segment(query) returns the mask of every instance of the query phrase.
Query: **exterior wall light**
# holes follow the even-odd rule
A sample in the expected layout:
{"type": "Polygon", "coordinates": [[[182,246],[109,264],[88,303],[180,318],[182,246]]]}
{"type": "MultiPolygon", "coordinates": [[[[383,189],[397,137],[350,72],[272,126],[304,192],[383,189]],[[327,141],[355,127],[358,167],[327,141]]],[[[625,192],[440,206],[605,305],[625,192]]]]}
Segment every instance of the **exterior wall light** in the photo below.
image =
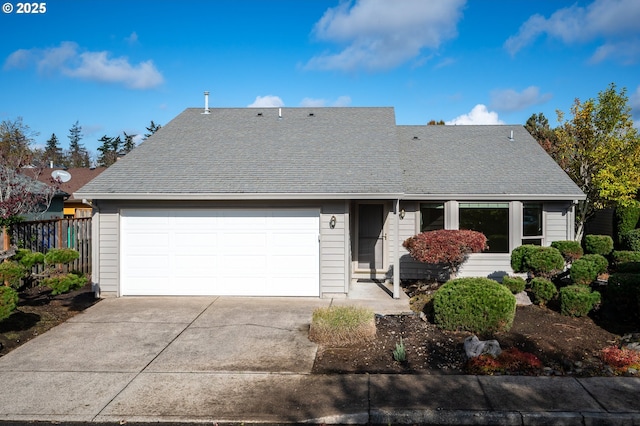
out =
{"type": "Polygon", "coordinates": [[[404,208],[399,211],[399,215],[400,219],[404,219],[406,213],[404,208]]]}
{"type": "Polygon", "coordinates": [[[330,218],[329,225],[331,229],[333,229],[335,228],[337,221],[337,219],[335,215],[334,215],[330,218]]]}

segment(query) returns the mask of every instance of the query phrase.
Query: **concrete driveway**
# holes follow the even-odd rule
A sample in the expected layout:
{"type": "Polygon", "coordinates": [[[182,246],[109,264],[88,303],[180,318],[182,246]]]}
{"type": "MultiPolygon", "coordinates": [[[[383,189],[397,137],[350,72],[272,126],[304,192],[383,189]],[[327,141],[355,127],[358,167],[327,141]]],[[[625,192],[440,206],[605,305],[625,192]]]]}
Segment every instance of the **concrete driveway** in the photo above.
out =
{"type": "Polygon", "coordinates": [[[313,365],[317,346],[308,340],[307,333],[312,313],[315,308],[332,304],[330,299],[304,298],[145,297],[106,299],[66,322],[0,358],[0,419],[95,421],[98,415],[104,420],[118,418],[118,409],[137,401],[139,413],[164,399],[150,396],[164,395],[171,398],[182,398],[191,393],[200,394],[225,382],[225,388],[239,386],[253,374],[280,373],[293,376],[309,374],[313,365]],[[224,373],[233,374],[237,383],[225,379],[224,373]]]}

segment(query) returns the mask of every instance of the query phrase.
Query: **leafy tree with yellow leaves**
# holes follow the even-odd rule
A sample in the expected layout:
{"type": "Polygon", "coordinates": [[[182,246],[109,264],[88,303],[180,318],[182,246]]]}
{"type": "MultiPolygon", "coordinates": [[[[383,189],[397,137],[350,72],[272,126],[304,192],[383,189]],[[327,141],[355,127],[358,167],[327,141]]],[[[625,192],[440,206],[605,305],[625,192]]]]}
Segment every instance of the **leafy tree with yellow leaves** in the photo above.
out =
{"type": "Polygon", "coordinates": [[[637,130],[634,126],[625,88],[617,92],[615,83],[611,83],[605,91],[599,93],[597,99],[590,99],[584,102],[576,99],[571,109],[571,120],[564,120],[564,114],[558,110],[558,120],[561,124],[555,129],[558,140],[558,162],[587,196],[586,200],[579,202],[576,211],[576,240],[582,238],[586,221],[599,209],[617,205],[626,206],[638,204],[636,197],[640,188],[640,138],[637,130]]]}

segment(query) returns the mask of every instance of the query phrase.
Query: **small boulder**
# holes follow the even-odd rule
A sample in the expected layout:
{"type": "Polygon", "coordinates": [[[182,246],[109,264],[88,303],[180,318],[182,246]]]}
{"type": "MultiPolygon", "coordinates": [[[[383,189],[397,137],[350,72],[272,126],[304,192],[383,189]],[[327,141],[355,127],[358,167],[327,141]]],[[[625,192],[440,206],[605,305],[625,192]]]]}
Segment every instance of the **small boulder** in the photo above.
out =
{"type": "Polygon", "coordinates": [[[471,358],[486,354],[493,355],[491,356],[497,357],[502,351],[499,344],[497,340],[491,340],[483,341],[479,340],[477,336],[473,335],[466,338],[463,345],[467,358],[471,358]]]}
{"type": "Polygon", "coordinates": [[[515,295],[516,301],[516,305],[519,306],[525,306],[532,305],[531,299],[526,291],[523,291],[516,294],[515,295]]]}

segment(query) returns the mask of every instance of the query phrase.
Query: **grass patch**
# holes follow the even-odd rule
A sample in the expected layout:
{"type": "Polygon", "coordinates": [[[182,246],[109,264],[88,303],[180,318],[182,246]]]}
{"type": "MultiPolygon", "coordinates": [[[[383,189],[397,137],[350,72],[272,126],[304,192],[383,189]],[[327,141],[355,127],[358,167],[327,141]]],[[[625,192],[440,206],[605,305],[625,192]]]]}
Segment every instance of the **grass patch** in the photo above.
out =
{"type": "Polygon", "coordinates": [[[309,339],[317,343],[329,345],[348,345],[370,340],[376,337],[375,315],[371,309],[352,306],[335,306],[337,307],[319,308],[313,312],[312,320],[309,332],[309,339]]]}

